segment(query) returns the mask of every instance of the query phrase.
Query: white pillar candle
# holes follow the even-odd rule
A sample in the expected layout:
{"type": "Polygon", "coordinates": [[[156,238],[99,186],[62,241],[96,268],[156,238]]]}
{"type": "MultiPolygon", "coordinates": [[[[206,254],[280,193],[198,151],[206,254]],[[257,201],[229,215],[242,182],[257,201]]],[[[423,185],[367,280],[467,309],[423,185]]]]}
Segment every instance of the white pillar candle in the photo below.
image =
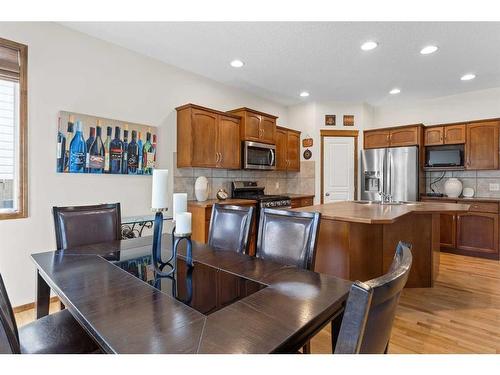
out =
{"type": "Polygon", "coordinates": [[[168,208],[168,170],[162,169],[153,169],[152,180],[152,210],[163,210],[168,208]]]}
{"type": "Polygon", "coordinates": [[[189,212],[181,212],[176,214],[176,226],[175,233],[178,234],[191,234],[192,232],[191,226],[192,218],[192,214],[189,212]]]}
{"type": "Polygon", "coordinates": [[[172,211],[173,218],[176,222],[176,215],[179,213],[187,212],[187,193],[177,193],[173,194],[173,213],[172,211]]]}

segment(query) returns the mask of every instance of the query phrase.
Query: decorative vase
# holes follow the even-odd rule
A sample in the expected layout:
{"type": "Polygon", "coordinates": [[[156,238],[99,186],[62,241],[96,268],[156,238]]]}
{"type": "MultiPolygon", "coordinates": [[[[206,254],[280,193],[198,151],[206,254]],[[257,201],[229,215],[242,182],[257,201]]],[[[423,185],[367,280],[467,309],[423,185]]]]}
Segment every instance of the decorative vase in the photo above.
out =
{"type": "Polygon", "coordinates": [[[208,199],[209,191],[209,184],[208,179],[204,176],[200,176],[196,179],[195,184],[195,194],[197,201],[201,201],[199,202],[205,201],[208,199]]]}
{"type": "Polygon", "coordinates": [[[461,181],[456,178],[450,178],[445,182],[444,186],[445,194],[449,197],[455,198],[459,197],[462,192],[462,190],[463,186],[461,181]]]}

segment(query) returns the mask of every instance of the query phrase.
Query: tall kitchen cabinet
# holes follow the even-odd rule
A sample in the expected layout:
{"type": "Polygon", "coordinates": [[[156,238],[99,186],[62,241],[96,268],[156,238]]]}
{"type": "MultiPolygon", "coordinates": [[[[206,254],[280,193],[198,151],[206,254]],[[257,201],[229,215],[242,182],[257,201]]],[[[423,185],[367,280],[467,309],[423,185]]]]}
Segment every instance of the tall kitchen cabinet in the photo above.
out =
{"type": "Polygon", "coordinates": [[[282,127],[277,127],[276,132],[276,170],[283,171],[300,171],[300,132],[298,131],[282,127]]]}
{"type": "Polygon", "coordinates": [[[484,170],[499,169],[499,121],[485,121],[483,122],[475,122],[467,124],[466,129],[466,144],[465,155],[466,159],[465,168],[471,170],[484,170]]]}
{"type": "Polygon", "coordinates": [[[251,141],[271,144],[275,144],[276,130],[276,121],[277,117],[272,115],[268,114],[248,108],[244,107],[229,111],[228,113],[241,117],[241,122],[240,135],[242,141],[251,141]]]}
{"type": "Polygon", "coordinates": [[[240,130],[240,124],[241,118],[237,115],[227,113],[191,104],[188,104],[177,108],[177,167],[192,167],[237,169],[241,169],[240,130]]]}

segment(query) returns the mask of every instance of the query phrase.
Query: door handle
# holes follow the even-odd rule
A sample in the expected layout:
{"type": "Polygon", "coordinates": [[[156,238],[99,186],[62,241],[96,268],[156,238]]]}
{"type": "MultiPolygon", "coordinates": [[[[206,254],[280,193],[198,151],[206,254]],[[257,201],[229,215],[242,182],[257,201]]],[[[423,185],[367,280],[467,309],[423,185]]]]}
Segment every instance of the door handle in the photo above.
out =
{"type": "Polygon", "coordinates": [[[330,196],[330,193],[326,192],[328,193],[325,193],[325,196],[330,196]]]}

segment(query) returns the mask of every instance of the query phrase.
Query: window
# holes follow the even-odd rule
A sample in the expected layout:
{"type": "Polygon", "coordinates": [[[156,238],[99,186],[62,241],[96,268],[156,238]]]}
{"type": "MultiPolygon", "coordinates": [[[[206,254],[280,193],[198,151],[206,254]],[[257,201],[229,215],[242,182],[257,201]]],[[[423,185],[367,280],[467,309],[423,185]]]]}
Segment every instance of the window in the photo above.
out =
{"type": "Polygon", "coordinates": [[[10,219],[27,217],[27,91],[27,46],[0,38],[0,219],[10,219]]]}

